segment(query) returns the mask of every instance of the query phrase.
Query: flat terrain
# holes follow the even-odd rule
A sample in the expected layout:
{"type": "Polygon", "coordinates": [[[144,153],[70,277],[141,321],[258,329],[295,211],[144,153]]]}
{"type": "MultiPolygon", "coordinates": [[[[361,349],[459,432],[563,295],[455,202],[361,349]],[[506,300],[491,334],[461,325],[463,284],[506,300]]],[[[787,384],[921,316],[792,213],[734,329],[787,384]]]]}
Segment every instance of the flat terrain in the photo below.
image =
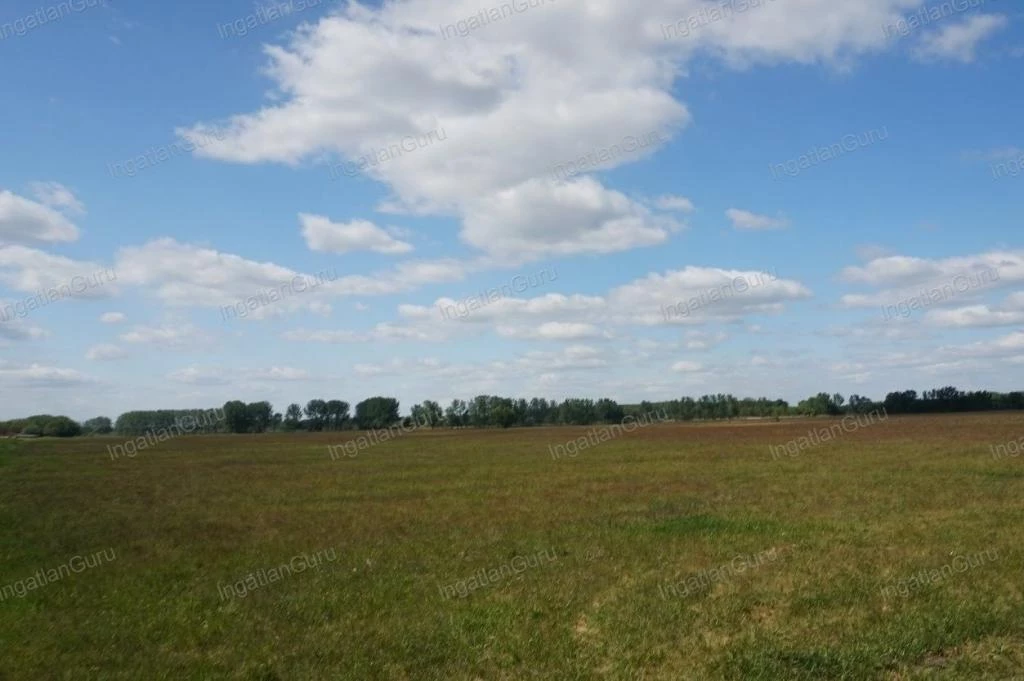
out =
{"type": "Polygon", "coordinates": [[[331,461],[326,447],[355,437],[348,434],[180,437],[112,462],[105,449],[120,438],[0,443],[0,590],[0,658],[0,681],[49,679],[188,680],[620,680],[1024,679],[1024,458],[994,458],[989,446],[1021,440],[1024,416],[999,414],[892,418],[774,461],[768,445],[779,446],[835,421],[712,425],[652,425],[553,461],[549,448],[585,434],[590,428],[416,432],[331,461]],[[60,578],[41,585],[25,581],[41,569],[60,578]]]}

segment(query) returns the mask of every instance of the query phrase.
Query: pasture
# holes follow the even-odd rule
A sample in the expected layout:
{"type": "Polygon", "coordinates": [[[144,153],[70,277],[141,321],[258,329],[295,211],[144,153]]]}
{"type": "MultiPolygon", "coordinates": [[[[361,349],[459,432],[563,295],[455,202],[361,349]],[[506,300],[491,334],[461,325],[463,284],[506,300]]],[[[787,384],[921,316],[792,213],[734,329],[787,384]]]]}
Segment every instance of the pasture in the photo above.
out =
{"type": "Polygon", "coordinates": [[[0,443],[0,681],[51,679],[296,681],[310,679],[366,681],[813,680],[1024,680],[1024,459],[993,455],[992,448],[1024,437],[1024,419],[1014,413],[891,418],[781,457],[769,452],[833,422],[821,420],[720,424],[655,424],[554,459],[551,450],[593,429],[568,427],[477,431],[420,430],[332,459],[327,448],[358,437],[356,433],[180,437],[112,461],[106,449],[124,439],[94,438],[0,443]]]}

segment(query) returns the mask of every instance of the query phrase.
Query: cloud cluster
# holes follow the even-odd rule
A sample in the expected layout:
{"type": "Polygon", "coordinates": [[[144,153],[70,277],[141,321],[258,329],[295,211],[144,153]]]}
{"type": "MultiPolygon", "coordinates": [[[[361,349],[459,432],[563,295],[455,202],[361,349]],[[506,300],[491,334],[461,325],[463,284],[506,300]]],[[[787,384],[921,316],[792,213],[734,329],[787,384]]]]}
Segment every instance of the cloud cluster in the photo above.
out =
{"type": "MultiPolygon", "coordinates": [[[[639,13],[629,3],[601,3],[599,11],[582,0],[553,1],[450,40],[443,37],[445,26],[463,24],[480,10],[471,0],[413,0],[372,7],[356,2],[296,31],[286,44],[267,46],[265,73],[275,85],[274,98],[257,111],[233,113],[179,130],[181,137],[198,138],[216,133],[221,142],[196,149],[197,154],[233,163],[313,163],[337,157],[350,163],[391,148],[387,161],[364,166],[366,174],[390,187],[396,195],[387,208],[460,217],[464,241],[490,254],[527,260],[541,253],[606,253],[662,243],[677,226],[673,220],[629,199],[592,177],[579,177],[563,186],[549,179],[552,167],[636,139],[657,139],[641,155],[654,155],[690,123],[691,115],[672,89],[691,61],[704,53],[733,67],[782,62],[841,64],[854,56],[887,47],[880,27],[897,19],[914,0],[870,0],[838,4],[825,0],[767,3],[706,26],[686,40],[666,40],[665,28],[689,20],[709,7],[701,0],[652,0],[639,13]],[[443,128],[445,140],[419,146],[405,142],[443,128]]],[[[657,201],[653,210],[688,212],[693,207],[685,199],[657,201]]],[[[637,160],[638,154],[612,155],[599,165],[604,170],[637,160]]],[[[753,229],[776,225],[754,220],[753,229]]],[[[355,234],[339,237],[346,248],[355,234]]]]}

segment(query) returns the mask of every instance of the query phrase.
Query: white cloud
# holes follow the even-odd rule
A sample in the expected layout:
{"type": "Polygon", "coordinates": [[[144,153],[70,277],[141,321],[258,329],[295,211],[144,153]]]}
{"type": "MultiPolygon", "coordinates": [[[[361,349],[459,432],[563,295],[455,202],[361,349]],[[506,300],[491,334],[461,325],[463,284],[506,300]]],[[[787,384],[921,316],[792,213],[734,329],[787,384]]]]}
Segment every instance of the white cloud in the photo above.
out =
{"type": "Polygon", "coordinates": [[[684,269],[660,274],[656,273],[614,289],[609,296],[609,302],[619,319],[625,322],[649,326],[669,324],[696,324],[716,320],[720,321],[735,320],[749,315],[774,314],[783,311],[785,303],[798,301],[812,297],[811,291],[800,282],[783,279],[773,273],[698,267],[688,267],[684,269]]]}
{"type": "Polygon", "coordinates": [[[531,181],[471,203],[467,209],[463,238],[469,243],[494,255],[531,258],[561,254],[588,253],[609,253],[664,243],[671,232],[681,227],[673,219],[652,214],[647,208],[618,192],[607,189],[592,178],[587,177],[565,183],[531,181]]]}
{"type": "MultiPolygon", "coordinates": [[[[557,341],[614,338],[622,328],[685,325],[693,326],[736,321],[752,315],[774,315],[783,311],[786,304],[809,298],[813,295],[803,284],[766,272],[690,267],[683,270],[651,275],[612,289],[604,296],[550,293],[531,298],[500,297],[481,304],[469,305],[447,298],[438,299],[432,306],[404,304],[397,309],[408,325],[402,332],[408,338],[439,340],[489,332],[508,338],[557,341]]],[[[380,337],[379,332],[331,331],[300,331],[286,333],[288,339],[321,342],[352,343],[380,337]]],[[[725,340],[726,336],[720,332],[698,332],[687,336],[691,350],[707,350],[725,340]]]]}
{"type": "Polygon", "coordinates": [[[727,340],[729,336],[724,332],[719,331],[714,333],[704,331],[692,330],[685,333],[685,348],[690,351],[701,352],[710,350],[727,340]]]}
{"type": "Polygon", "coordinates": [[[291,367],[275,367],[264,369],[253,370],[251,374],[253,378],[271,381],[300,381],[309,380],[311,376],[310,372],[304,369],[299,369],[291,367]]]}
{"type": "Polygon", "coordinates": [[[322,216],[306,214],[299,215],[302,226],[302,232],[308,246],[311,250],[342,254],[357,251],[369,251],[391,255],[410,253],[414,249],[411,244],[394,238],[388,232],[368,221],[358,219],[348,223],[335,223],[322,216]]]}
{"type": "Polygon", "coordinates": [[[381,167],[402,186],[412,165],[436,165],[442,176],[425,174],[415,182],[435,186],[422,194],[441,195],[457,176],[470,179],[471,191],[485,181],[492,189],[521,183],[554,163],[599,147],[636,129],[653,130],[685,119],[685,112],[669,95],[673,79],[700,50],[733,63],[842,61],[845,54],[882,49],[887,43],[879,27],[897,19],[907,0],[865,0],[854,7],[837,6],[827,0],[807,0],[799,5],[774,2],[709,26],[688,39],[667,40],[663,26],[685,20],[707,5],[696,0],[652,0],[640,14],[629,3],[604,3],[599,10],[583,2],[559,2],[495,23],[469,39],[441,39],[437,28],[477,14],[480,8],[469,0],[425,0],[418,2],[392,2],[378,9],[355,3],[295,33],[286,45],[265,47],[269,62],[266,71],[280,95],[257,112],[236,115],[218,123],[197,125],[181,134],[195,135],[216,127],[227,131],[226,143],[203,148],[200,153],[237,162],[276,161],[294,164],[326,149],[354,157],[368,149],[383,148],[442,123],[451,134],[443,153],[422,148],[381,167]]]}
{"type": "Polygon", "coordinates": [[[79,229],[62,214],[45,205],[38,203],[5,190],[0,192],[0,244],[23,244],[35,242],[69,242],[77,240],[79,236],[79,229]]]}
{"type": "Polygon", "coordinates": [[[965,328],[1020,325],[1024,324],[1024,309],[1015,311],[994,309],[987,305],[977,305],[948,310],[933,310],[928,312],[926,319],[937,326],[965,328]]]}
{"type": "Polygon", "coordinates": [[[0,363],[0,385],[22,386],[29,387],[73,387],[93,382],[93,379],[76,370],[47,366],[34,363],[27,365],[20,365],[8,363],[0,363]]]}
{"type": "Polygon", "coordinates": [[[288,340],[296,342],[309,342],[331,344],[362,344],[385,341],[403,341],[438,342],[443,340],[447,337],[444,328],[424,326],[420,327],[399,325],[388,323],[381,323],[366,331],[340,330],[315,330],[298,329],[285,332],[282,337],[288,340]]]}
{"type": "Polygon", "coordinates": [[[118,324],[124,322],[127,318],[124,313],[116,312],[109,312],[101,315],[99,320],[103,323],[108,324],[118,324]]]}
{"type": "Polygon", "coordinates": [[[95,361],[107,361],[121,359],[127,357],[128,353],[121,347],[111,344],[99,344],[88,349],[86,353],[86,358],[95,361]]]}
{"type": "Polygon", "coordinates": [[[929,259],[899,255],[877,258],[861,266],[847,267],[840,272],[840,279],[845,282],[870,286],[880,290],[874,293],[845,294],[840,302],[846,307],[874,307],[922,297],[929,300],[929,306],[937,304],[945,305],[980,295],[987,291],[1024,282],[1024,251],[992,251],[985,253],[939,259],[929,259]]]}
{"type": "Polygon", "coordinates": [[[368,335],[349,330],[324,330],[316,331],[300,329],[285,332],[282,337],[287,340],[301,342],[313,342],[334,344],[355,343],[360,343],[369,340],[368,335]]]}
{"type": "Polygon", "coordinates": [[[599,337],[603,335],[598,327],[592,324],[559,322],[553,321],[543,323],[538,326],[511,326],[499,325],[496,330],[499,335],[513,338],[528,339],[559,340],[580,340],[599,337]]]}
{"type": "Polygon", "coordinates": [[[982,42],[1009,24],[1008,17],[1000,14],[979,14],[945,26],[925,34],[913,51],[913,56],[922,61],[929,61],[946,59],[966,63],[975,61],[977,48],[982,42]]]}
{"type": "Polygon", "coordinates": [[[702,371],[704,367],[700,363],[688,361],[680,361],[673,364],[672,369],[674,371],[682,373],[694,373],[702,371]]]}
{"type": "Polygon", "coordinates": [[[168,379],[175,382],[196,385],[226,385],[230,382],[228,378],[228,373],[222,369],[214,368],[188,367],[170,372],[167,376],[168,379]]]}
{"type": "Polygon", "coordinates": [[[542,372],[563,371],[586,371],[606,368],[609,364],[609,360],[606,356],[606,352],[594,347],[585,345],[571,345],[559,351],[537,351],[529,352],[509,362],[498,361],[491,364],[492,368],[514,372],[521,371],[535,375],[542,372]]]}
{"type": "Polygon", "coordinates": [[[56,256],[36,249],[19,246],[0,246],[0,281],[16,290],[37,295],[41,291],[48,294],[50,289],[54,289],[60,294],[59,298],[51,294],[54,300],[66,298],[105,298],[118,294],[118,272],[95,263],[77,261],[61,256],[56,256]]]}
{"type": "Polygon", "coordinates": [[[17,310],[13,301],[0,299],[0,339],[11,341],[19,341],[41,339],[47,335],[43,329],[32,326],[17,316],[17,310]]]}
{"type": "Polygon", "coordinates": [[[85,213],[85,205],[77,199],[72,191],[60,183],[51,181],[49,182],[35,182],[30,184],[30,189],[39,202],[51,208],[68,212],[74,214],[80,215],[85,213]]]}
{"type": "Polygon", "coordinates": [[[757,214],[744,210],[734,208],[730,208],[726,212],[727,217],[732,221],[734,228],[742,230],[771,230],[782,229],[789,226],[789,221],[782,217],[776,218],[757,214]]]}
{"type": "MultiPolygon", "coordinates": [[[[461,38],[442,39],[437,29],[480,13],[472,0],[393,1],[376,7],[353,2],[289,35],[285,43],[265,46],[265,74],[273,84],[264,106],[178,130],[179,135],[196,140],[215,135],[224,140],[198,148],[196,154],[234,163],[302,163],[361,162],[365,174],[387,185],[394,194],[380,206],[382,210],[464,217],[463,240],[490,253],[529,259],[551,247],[554,253],[607,252],[662,243],[671,227],[595,183],[558,191],[543,186],[556,165],[623,144],[630,138],[659,140],[633,154],[611,154],[600,170],[636,162],[662,151],[691,122],[690,112],[674,95],[676,83],[693,59],[710,57],[741,68],[757,63],[828,63],[841,68],[855,55],[889,47],[880,27],[896,21],[909,0],[869,0],[837,4],[830,0],[768,3],[708,25],[685,39],[671,37],[671,27],[707,9],[700,0],[650,0],[639,13],[628,3],[551,2],[461,38]],[[541,204],[529,213],[554,230],[547,233],[510,213],[535,199],[541,204]]],[[[678,201],[672,212],[690,208],[678,201]]]]}
{"type": "Polygon", "coordinates": [[[695,207],[693,203],[690,199],[684,197],[673,195],[665,195],[658,198],[655,202],[655,207],[661,210],[685,213],[690,213],[694,211],[695,207]]]}
{"type": "Polygon", "coordinates": [[[481,263],[446,259],[400,262],[393,268],[368,275],[338,276],[336,269],[307,274],[269,262],[256,262],[237,255],[162,238],[138,247],[130,247],[120,250],[116,268],[121,282],[155,289],[157,296],[169,306],[215,308],[238,305],[253,297],[265,303],[249,314],[249,318],[260,319],[287,312],[307,310],[320,314],[328,309],[324,299],[348,296],[368,296],[393,294],[411,291],[424,284],[460,280],[468,272],[481,267],[481,263]],[[276,289],[276,301],[270,300],[269,293],[276,289]]]}
{"type": "MultiPolygon", "coordinates": [[[[211,249],[179,243],[172,239],[164,238],[147,243],[143,246],[123,248],[119,253],[116,269],[126,283],[155,288],[157,296],[167,304],[173,306],[217,307],[235,304],[266,291],[291,285],[295,278],[307,276],[288,268],[271,263],[261,263],[211,249]]],[[[314,293],[306,292],[301,295],[295,295],[274,304],[283,308],[308,307],[314,293]]]]}
{"type": "Polygon", "coordinates": [[[247,368],[233,368],[189,366],[169,373],[167,377],[174,382],[195,385],[231,385],[248,386],[265,382],[293,382],[310,380],[311,374],[308,370],[291,367],[247,368]]]}
{"type": "Polygon", "coordinates": [[[202,348],[211,345],[214,339],[208,334],[191,323],[168,323],[161,326],[137,326],[131,331],[122,334],[120,338],[123,342],[144,345],[156,348],[183,350],[202,348]]]}
{"type": "Polygon", "coordinates": [[[932,324],[944,327],[965,328],[1011,326],[1024,325],[1024,292],[1017,292],[1008,297],[1000,307],[986,304],[968,306],[952,309],[932,310],[927,313],[926,320],[932,324]]]}

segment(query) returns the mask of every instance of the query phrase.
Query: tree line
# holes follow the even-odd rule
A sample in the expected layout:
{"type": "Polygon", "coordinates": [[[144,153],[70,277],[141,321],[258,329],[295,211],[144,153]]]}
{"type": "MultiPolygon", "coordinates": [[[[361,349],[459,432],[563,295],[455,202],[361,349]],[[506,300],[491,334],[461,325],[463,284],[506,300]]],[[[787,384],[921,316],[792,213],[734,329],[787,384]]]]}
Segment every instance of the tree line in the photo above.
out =
{"type": "Polygon", "coordinates": [[[353,412],[345,400],[312,399],[304,406],[293,402],[282,413],[276,412],[270,402],[230,401],[216,411],[218,419],[202,418],[212,410],[176,410],[132,411],[121,415],[114,423],[104,416],[78,423],[68,417],[44,415],[0,422],[0,435],[65,437],[112,434],[138,436],[170,428],[184,420],[199,423],[190,433],[219,433],[310,432],[381,429],[405,422],[429,427],[464,428],[501,428],[564,425],[591,425],[621,422],[626,416],[639,416],[657,411],[676,421],[709,421],[738,419],[863,414],[884,410],[888,414],[941,413],[1024,409],[1024,392],[999,393],[987,391],[965,392],[951,386],[918,393],[913,390],[889,393],[881,403],[856,394],[847,398],[840,394],[817,393],[794,406],[782,399],[738,398],[727,393],[624,406],[611,399],[568,398],[562,401],[535,398],[531,399],[481,395],[469,400],[454,399],[446,408],[431,400],[412,406],[409,415],[402,417],[398,399],[378,396],[357,403],[353,412]]]}

